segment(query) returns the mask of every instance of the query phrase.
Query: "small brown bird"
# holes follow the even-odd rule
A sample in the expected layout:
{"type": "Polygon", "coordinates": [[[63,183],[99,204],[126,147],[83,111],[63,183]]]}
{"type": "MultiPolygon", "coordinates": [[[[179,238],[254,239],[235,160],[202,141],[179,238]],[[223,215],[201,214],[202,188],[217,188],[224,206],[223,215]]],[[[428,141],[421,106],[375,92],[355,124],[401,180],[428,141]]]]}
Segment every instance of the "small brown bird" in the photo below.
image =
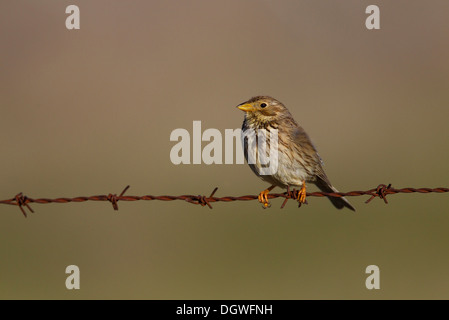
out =
{"type": "MultiPolygon", "coordinates": [[[[248,160],[248,152],[257,152],[257,150],[248,150],[248,142],[244,144],[245,157],[254,173],[265,181],[271,184],[269,188],[263,191],[259,195],[259,200],[266,208],[269,204],[267,195],[271,190],[277,186],[284,188],[288,186],[297,187],[301,187],[297,200],[301,203],[305,203],[306,195],[306,182],[314,183],[321,191],[330,193],[338,191],[330,182],[323,169],[323,163],[308,135],[297,123],[293,118],[289,111],[282,103],[271,97],[267,96],[256,96],[236,107],[245,112],[245,116],[242,128],[242,139],[246,130],[251,129],[256,133],[263,128],[269,132],[277,128],[278,138],[278,160],[277,171],[272,174],[265,175],[261,174],[262,166],[260,162],[256,161],[252,165],[248,160]]],[[[343,197],[339,198],[335,197],[328,197],[329,199],[336,208],[341,209],[345,207],[355,211],[354,207],[343,197]]],[[[250,148],[259,148],[257,144],[250,144],[250,148]]],[[[269,138],[266,139],[267,149],[269,149],[269,138]]]]}

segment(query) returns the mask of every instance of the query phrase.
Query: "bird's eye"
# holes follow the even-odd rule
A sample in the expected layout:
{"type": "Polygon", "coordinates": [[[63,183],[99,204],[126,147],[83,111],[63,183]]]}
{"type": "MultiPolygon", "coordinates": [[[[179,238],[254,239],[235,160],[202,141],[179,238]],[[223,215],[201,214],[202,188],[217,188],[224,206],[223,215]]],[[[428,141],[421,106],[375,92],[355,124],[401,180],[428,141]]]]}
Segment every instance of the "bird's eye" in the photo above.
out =
{"type": "Polygon", "coordinates": [[[264,103],[260,104],[261,109],[262,108],[264,108],[268,105],[265,103],[264,103]]]}

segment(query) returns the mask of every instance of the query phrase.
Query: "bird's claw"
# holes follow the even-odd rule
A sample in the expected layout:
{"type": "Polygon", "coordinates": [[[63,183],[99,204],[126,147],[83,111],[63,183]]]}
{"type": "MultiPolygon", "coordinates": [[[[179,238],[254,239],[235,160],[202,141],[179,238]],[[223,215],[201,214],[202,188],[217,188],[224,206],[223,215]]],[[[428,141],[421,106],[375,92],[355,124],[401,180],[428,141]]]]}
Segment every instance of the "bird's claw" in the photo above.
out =
{"type": "Polygon", "coordinates": [[[271,203],[267,202],[269,203],[263,203],[262,208],[265,209],[270,208],[271,207],[271,203]]]}
{"type": "Polygon", "coordinates": [[[265,209],[271,207],[271,203],[268,200],[267,194],[271,191],[267,189],[263,191],[258,195],[258,198],[259,202],[263,204],[263,208],[265,209]]]}
{"type": "Polygon", "coordinates": [[[304,182],[302,186],[303,187],[299,190],[298,194],[297,199],[300,204],[306,203],[306,187],[304,182]]]}

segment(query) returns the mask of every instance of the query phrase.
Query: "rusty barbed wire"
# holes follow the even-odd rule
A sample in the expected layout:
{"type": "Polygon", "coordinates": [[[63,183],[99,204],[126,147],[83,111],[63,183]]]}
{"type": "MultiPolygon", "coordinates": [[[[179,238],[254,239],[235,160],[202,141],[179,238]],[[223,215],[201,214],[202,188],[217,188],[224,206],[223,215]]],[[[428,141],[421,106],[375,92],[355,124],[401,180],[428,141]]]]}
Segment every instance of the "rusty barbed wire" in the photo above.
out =
{"type": "MultiPolygon", "coordinates": [[[[201,195],[188,195],[172,196],[168,195],[156,196],[151,195],[137,196],[124,195],[130,186],[128,184],[119,195],[115,194],[87,196],[82,196],[70,198],[64,197],[51,199],[47,198],[31,198],[20,193],[10,199],[4,200],[0,200],[0,204],[5,204],[18,206],[24,216],[27,217],[25,208],[34,213],[33,209],[28,205],[31,203],[37,203],[41,204],[56,203],[84,202],[89,201],[109,201],[112,205],[114,210],[118,210],[118,201],[136,201],[143,200],[147,201],[154,200],[167,201],[182,200],[192,204],[207,206],[212,209],[211,203],[218,202],[248,201],[258,199],[258,195],[231,196],[219,197],[214,196],[219,187],[216,187],[209,196],[201,195]]],[[[307,193],[307,197],[351,197],[367,195],[371,197],[364,203],[370,203],[374,198],[378,197],[388,204],[386,196],[401,193],[445,193],[449,192],[449,188],[439,187],[441,188],[406,188],[396,189],[391,187],[391,185],[380,184],[375,188],[364,191],[338,192],[334,193],[318,192],[307,193]]],[[[299,190],[287,188],[287,192],[268,194],[268,199],[285,198],[280,208],[284,208],[288,200],[291,199],[297,200],[298,196],[299,190]]]]}

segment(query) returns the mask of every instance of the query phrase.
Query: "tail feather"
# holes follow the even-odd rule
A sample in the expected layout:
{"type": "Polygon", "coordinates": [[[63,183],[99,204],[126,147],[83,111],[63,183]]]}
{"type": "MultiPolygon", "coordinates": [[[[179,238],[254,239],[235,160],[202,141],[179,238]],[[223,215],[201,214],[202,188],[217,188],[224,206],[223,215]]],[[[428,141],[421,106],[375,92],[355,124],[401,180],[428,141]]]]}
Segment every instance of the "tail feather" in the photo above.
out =
{"type": "MultiPolygon", "coordinates": [[[[345,207],[353,211],[357,211],[355,209],[349,202],[346,198],[342,197],[338,198],[339,197],[328,197],[328,198],[336,208],[341,209],[345,207]]],[[[323,192],[330,193],[340,192],[337,189],[330,184],[325,181],[324,181],[320,179],[316,182],[317,187],[323,192]]]]}

